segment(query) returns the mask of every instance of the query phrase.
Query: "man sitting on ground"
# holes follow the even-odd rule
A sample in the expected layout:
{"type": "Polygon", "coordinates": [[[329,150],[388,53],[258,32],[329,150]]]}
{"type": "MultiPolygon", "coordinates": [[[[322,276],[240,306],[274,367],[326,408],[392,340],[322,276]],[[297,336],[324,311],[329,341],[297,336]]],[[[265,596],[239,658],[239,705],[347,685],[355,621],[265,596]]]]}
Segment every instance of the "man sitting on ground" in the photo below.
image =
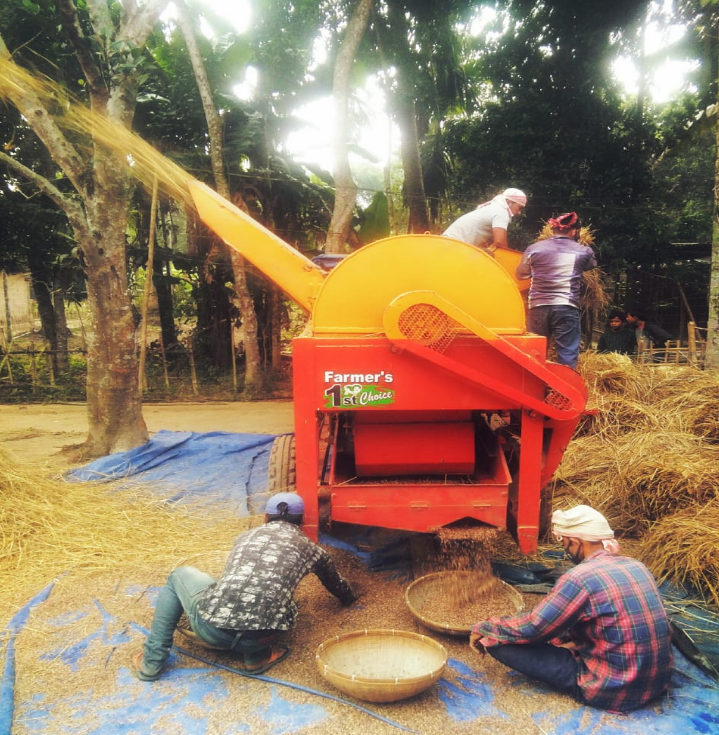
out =
{"type": "Polygon", "coordinates": [[[193,632],[208,647],[234,651],[243,656],[246,672],[258,675],[288,656],[289,648],[275,645],[279,635],[291,628],[297,616],[297,608],[292,598],[297,585],[308,573],[314,573],[326,588],[344,605],[352,604],[356,597],[348,583],[339,574],[330,555],[301,531],[304,509],[303,499],[295,493],[282,493],[271,496],[266,507],[265,524],[238,535],[219,581],[193,567],[185,566],[173,571],[159,594],[150,633],[144,647],[133,659],[135,674],[143,681],[157,680],[169,656],[174,632],[184,611],[193,632]]]}
{"type": "Polygon", "coordinates": [[[500,662],[534,679],[547,683],[584,704],[618,713],[629,712],[662,695],[668,688],[673,664],[670,623],[654,579],[642,562],[618,554],[618,545],[604,516],[588,506],[580,505],[567,511],[555,511],[552,518],[554,533],[576,566],[560,577],[547,597],[529,613],[510,617],[492,618],[473,626],[469,646],[481,653],[487,652],[500,662]]]}

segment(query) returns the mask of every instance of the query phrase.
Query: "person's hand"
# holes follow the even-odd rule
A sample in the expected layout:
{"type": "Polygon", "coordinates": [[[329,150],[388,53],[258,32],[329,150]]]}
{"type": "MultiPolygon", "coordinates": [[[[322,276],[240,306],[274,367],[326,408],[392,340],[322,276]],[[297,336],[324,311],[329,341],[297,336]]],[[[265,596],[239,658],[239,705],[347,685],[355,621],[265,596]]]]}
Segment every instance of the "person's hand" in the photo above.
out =
{"type": "Polygon", "coordinates": [[[357,602],[359,598],[359,594],[353,592],[346,596],[340,600],[342,606],[347,607],[352,605],[357,602]]]}
{"type": "Polygon", "coordinates": [[[483,635],[475,633],[470,633],[469,644],[470,648],[474,650],[477,654],[484,655],[486,652],[486,648],[479,642],[483,635]]]}

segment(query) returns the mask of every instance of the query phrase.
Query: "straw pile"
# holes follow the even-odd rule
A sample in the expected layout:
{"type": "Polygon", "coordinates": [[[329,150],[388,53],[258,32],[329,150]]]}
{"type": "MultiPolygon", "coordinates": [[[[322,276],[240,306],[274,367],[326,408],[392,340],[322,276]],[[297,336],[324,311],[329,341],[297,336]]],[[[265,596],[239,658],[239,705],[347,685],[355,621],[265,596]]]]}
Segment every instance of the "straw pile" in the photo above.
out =
{"type": "Polygon", "coordinates": [[[595,413],[585,417],[574,440],[570,444],[553,482],[554,507],[567,507],[582,501],[604,512],[617,534],[641,539],[638,552],[657,577],[700,585],[707,595],[719,603],[718,561],[715,557],[719,533],[708,529],[719,527],[719,378],[714,372],[702,372],[689,366],[659,366],[635,364],[624,355],[585,353],[579,366],[590,392],[588,408],[595,413]]]}
{"type": "Polygon", "coordinates": [[[225,556],[237,534],[262,520],[257,518],[234,519],[220,510],[213,512],[203,508],[202,513],[191,513],[187,506],[173,506],[149,491],[140,489],[117,491],[108,490],[108,486],[91,483],[70,483],[46,478],[44,472],[22,464],[0,448],[0,612],[2,625],[35,594],[60,575],[86,578],[99,572],[116,571],[130,568],[137,572],[152,570],[162,578],[176,566],[215,547],[225,556]]]}
{"type": "Polygon", "coordinates": [[[667,516],[653,525],[650,532],[645,536],[638,552],[644,560],[650,560],[651,566],[662,575],[682,584],[688,584],[704,593],[714,604],[719,605],[719,556],[716,552],[719,548],[719,500],[715,499],[704,505],[688,507],[667,516]]]}

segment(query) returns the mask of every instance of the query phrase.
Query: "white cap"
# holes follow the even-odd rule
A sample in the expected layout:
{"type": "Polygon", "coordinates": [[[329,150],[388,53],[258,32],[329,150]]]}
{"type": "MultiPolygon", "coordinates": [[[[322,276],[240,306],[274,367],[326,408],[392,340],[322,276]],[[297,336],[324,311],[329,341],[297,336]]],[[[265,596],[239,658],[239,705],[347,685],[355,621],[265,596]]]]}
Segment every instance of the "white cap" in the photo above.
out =
{"type": "Polygon", "coordinates": [[[576,538],[592,542],[597,542],[614,538],[614,533],[603,515],[591,507],[584,505],[579,505],[566,511],[558,510],[552,514],[552,528],[554,536],[576,538]]]}
{"type": "Polygon", "coordinates": [[[526,206],[527,202],[527,196],[520,190],[516,188],[508,188],[503,192],[503,196],[508,200],[523,205],[521,206],[526,206]]]}

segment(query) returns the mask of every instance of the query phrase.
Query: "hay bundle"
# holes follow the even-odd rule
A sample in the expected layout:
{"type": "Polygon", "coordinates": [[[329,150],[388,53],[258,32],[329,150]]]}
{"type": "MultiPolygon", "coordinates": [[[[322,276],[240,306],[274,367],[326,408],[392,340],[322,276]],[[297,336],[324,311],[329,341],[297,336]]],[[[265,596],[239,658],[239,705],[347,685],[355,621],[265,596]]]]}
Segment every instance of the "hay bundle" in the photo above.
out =
{"type": "Polygon", "coordinates": [[[635,507],[637,518],[641,518],[644,522],[656,520],[672,513],[677,509],[697,503],[705,503],[719,496],[719,476],[716,471],[719,453],[715,448],[708,446],[698,438],[681,432],[666,432],[656,433],[635,432],[619,439],[614,443],[617,465],[621,470],[621,481],[629,495],[629,503],[635,507]]]}
{"type": "MultiPolygon", "coordinates": [[[[580,230],[578,241],[581,244],[587,246],[591,246],[595,243],[594,232],[590,227],[583,226],[580,230]]],[[[537,240],[540,241],[554,237],[553,231],[548,221],[545,221],[542,228],[537,236],[537,240]]]]}
{"type": "Polygon", "coordinates": [[[603,354],[585,353],[580,361],[579,370],[586,382],[590,395],[588,408],[597,410],[601,417],[592,417],[582,422],[581,433],[605,433],[611,426],[614,433],[624,433],[634,430],[653,430],[659,427],[691,433],[715,443],[719,442],[719,375],[713,372],[703,372],[691,366],[660,366],[636,364],[627,356],[614,353],[603,354]]]}
{"type": "Polygon", "coordinates": [[[629,356],[616,353],[599,353],[587,352],[582,355],[578,368],[588,386],[590,393],[608,393],[617,394],[629,399],[644,402],[649,404],[658,399],[657,387],[666,378],[660,367],[634,363],[629,356]]]}
{"type": "Polygon", "coordinates": [[[608,393],[593,396],[587,407],[588,413],[583,416],[576,433],[577,436],[590,435],[603,441],[615,436],[627,434],[638,430],[645,431],[657,431],[662,429],[665,425],[660,415],[649,406],[640,401],[618,395],[608,393]]]}
{"type": "Polygon", "coordinates": [[[687,581],[703,589],[717,602],[717,569],[719,561],[710,550],[717,547],[716,531],[704,532],[719,520],[719,474],[716,470],[719,457],[719,376],[687,366],[634,364],[628,357],[614,354],[600,355],[586,353],[578,366],[589,388],[588,407],[597,411],[583,419],[578,432],[566,451],[551,488],[555,507],[585,503],[603,512],[618,535],[643,538],[644,557],[652,561],[651,567],[659,576],[670,576],[680,583],[687,581]],[[684,533],[681,523],[686,523],[688,535],[711,539],[709,543],[685,542],[673,537],[684,533]],[[695,529],[690,527],[695,515],[701,518],[695,529]]]}
{"type": "Polygon", "coordinates": [[[652,522],[676,511],[676,509],[710,501],[719,496],[719,476],[716,471],[719,451],[697,437],[679,432],[658,431],[650,432],[637,431],[615,437],[610,441],[599,441],[593,436],[581,437],[571,443],[556,475],[553,493],[555,498],[575,497],[612,517],[614,531],[635,535],[642,534],[652,522]]]}
{"type": "Polygon", "coordinates": [[[709,443],[715,444],[719,442],[719,396],[712,398],[711,393],[705,395],[695,394],[677,395],[666,398],[658,402],[651,407],[657,416],[662,416],[665,424],[678,431],[683,431],[703,439],[709,443]]]}
{"type": "Polygon", "coordinates": [[[703,506],[686,508],[669,515],[653,524],[642,540],[638,554],[658,579],[670,579],[679,584],[689,584],[698,590],[702,590],[713,603],[719,605],[719,501],[715,499],[703,506]]]}
{"type": "Polygon", "coordinates": [[[637,381],[637,367],[629,356],[616,353],[600,353],[586,352],[582,354],[578,368],[587,385],[590,394],[615,393],[626,393],[637,381]]]}
{"type": "Polygon", "coordinates": [[[254,519],[231,518],[226,512],[211,513],[203,507],[202,515],[193,516],[186,506],[174,506],[145,489],[112,491],[107,486],[90,483],[70,483],[46,478],[44,472],[21,464],[5,451],[0,450],[0,604],[1,615],[8,619],[34,594],[60,575],[84,576],[99,572],[131,567],[136,570],[153,570],[162,577],[188,557],[204,553],[213,548],[229,550],[236,534],[258,521],[254,519]]]}
{"type": "Polygon", "coordinates": [[[680,400],[685,399],[691,399],[695,400],[703,398],[716,401],[719,397],[719,376],[713,371],[703,371],[689,365],[672,365],[666,364],[654,366],[653,370],[655,381],[652,387],[652,395],[647,397],[654,402],[658,402],[668,398],[680,400]]]}

